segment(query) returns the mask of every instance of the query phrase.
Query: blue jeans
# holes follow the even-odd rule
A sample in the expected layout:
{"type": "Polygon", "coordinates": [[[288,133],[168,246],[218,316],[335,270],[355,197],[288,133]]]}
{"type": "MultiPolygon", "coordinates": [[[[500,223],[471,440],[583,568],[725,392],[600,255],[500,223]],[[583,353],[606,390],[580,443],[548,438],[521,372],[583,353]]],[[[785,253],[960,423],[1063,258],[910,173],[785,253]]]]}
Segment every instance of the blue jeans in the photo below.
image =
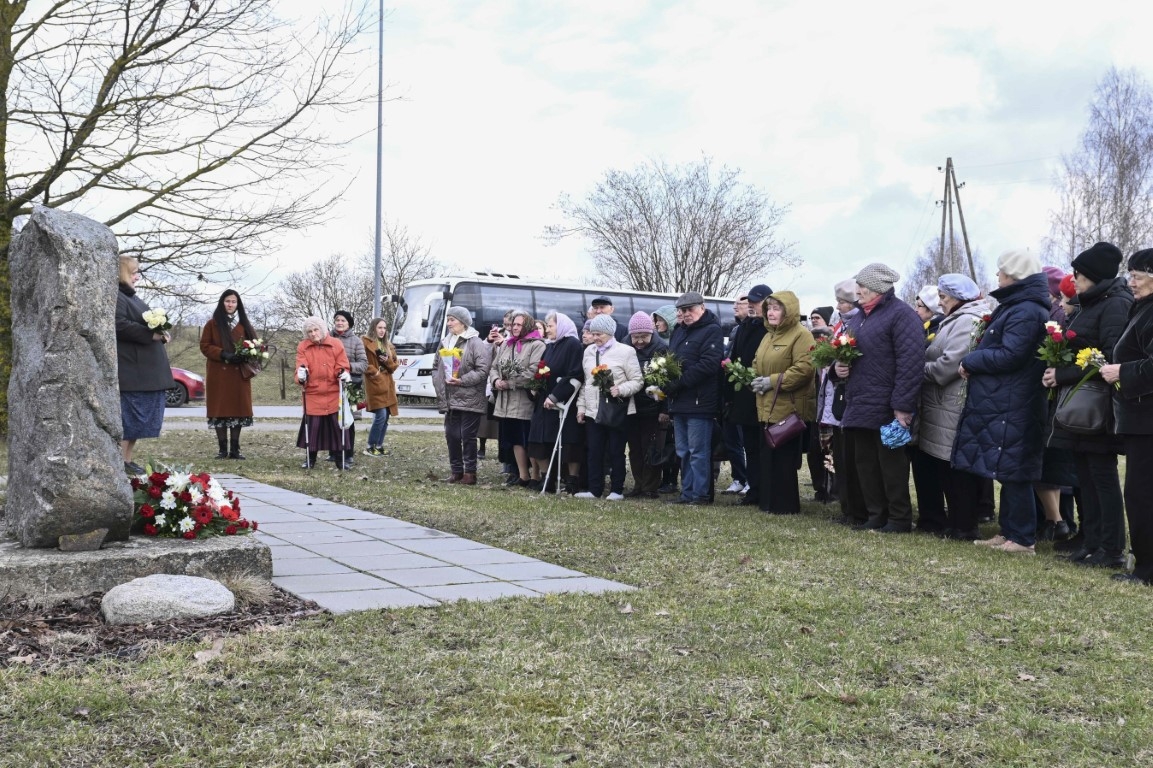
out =
{"type": "Polygon", "coordinates": [[[1002,536],[1023,546],[1033,546],[1036,542],[1037,514],[1032,482],[1002,482],[1000,497],[1000,532],[1002,536]]]}
{"type": "Polygon", "coordinates": [[[368,437],[368,443],[369,447],[379,447],[383,445],[389,422],[390,413],[388,408],[382,408],[373,412],[374,416],[370,429],[368,437]]]}
{"type": "Polygon", "coordinates": [[[713,419],[705,417],[678,415],[673,416],[676,451],[681,463],[682,482],[681,498],[692,501],[708,501],[711,478],[711,455],[713,419]]]}

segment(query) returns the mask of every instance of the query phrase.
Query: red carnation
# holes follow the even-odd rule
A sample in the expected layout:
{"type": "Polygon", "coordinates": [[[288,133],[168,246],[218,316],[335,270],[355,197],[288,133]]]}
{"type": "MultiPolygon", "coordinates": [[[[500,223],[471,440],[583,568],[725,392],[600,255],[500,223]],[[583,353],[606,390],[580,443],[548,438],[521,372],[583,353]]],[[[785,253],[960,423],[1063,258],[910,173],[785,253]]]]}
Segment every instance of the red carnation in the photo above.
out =
{"type": "Polygon", "coordinates": [[[191,493],[186,490],[179,493],[178,496],[179,500],[184,503],[191,503],[192,497],[191,493]]]}
{"type": "Polygon", "coordinates": [[[130,485],[134,491],[139,489],[142,485],[142,483],[138,477],[134,476],[130,480],[130,485]]]}
{"type": "Polygon", "coordinates": [[[151,486],[148,490],[148,494],[151,498],[155,499],[159,499],[163,494],[162,489],[156,486],[151,486]]]}
{"type": "Polygon", "coordinates": [[[143,525],[143,531],[145,535],[152,536],[157,536],[158,530],[156,526],[150,523],[143,525]]]}
{"type": "Polygon", "coordinates": [[[251,524],[251,530],[256,531],[258,527],[258,523],[256,521],[252,521],[251,524]]]}
{"type": "Polygon", "coordinates": [[[220,515],[224,520],[234,521],[239,519],[239,513],[231,507],[227,506],[220,507],[220,515]]]}
{"type": "Polygon", "coordinates": [[[196,538],[196,533],[193,531],[188,531],[183,534],[183,538],[188,539],[186,540],[191,540],[196,538]]]}
{"type": "Polygon", "coordinates": [[[168,474],[164,473],[154,472],[149,476],[149,481],[153,484],[163,486],[166,482],[168,478],[168,474]]]}
{"type": "Polygon", "coordinates": [[[213,516],[211,510],[204,506],[200,506],[195,509],[192,514],[193,519],[200,525],[205,525],[211,522],[213,516]]]}
{"type": "Polygon", "coordinates": [[[239,526],[244,529],[248,529],[250,525],[246,519],[242,519],[237,522],[239,526]]]}
{"type": "Polygon", "coordinates": [[[139,512],[142,517],[149,518],[153,518],[155,515],[155,511],[152,506],[147,504],[143,504],[140,509],[139,512]]]}
{"type": "Polygon", "coordinates": [[[225,535],[236,535],[238,530],[236,525],[228,525],[225,529],[225,535]]]}

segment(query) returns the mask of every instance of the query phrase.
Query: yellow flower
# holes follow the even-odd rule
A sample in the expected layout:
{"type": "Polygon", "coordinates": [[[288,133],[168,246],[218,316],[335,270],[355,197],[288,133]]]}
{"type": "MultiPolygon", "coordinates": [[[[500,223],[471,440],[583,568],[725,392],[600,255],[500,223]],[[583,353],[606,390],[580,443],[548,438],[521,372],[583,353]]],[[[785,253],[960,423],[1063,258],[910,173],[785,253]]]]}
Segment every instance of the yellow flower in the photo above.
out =
{"type": "Polygon", "coordinates": [[[462,352],[460,348],[453,347],[455,348],[441,348],[439,351],[439,355],[442,357],[453,357],[460,358],[462,352]]]}
{"type": "Polygon", "coordinates": [[[1079,351],[1076,356],[1075,361],[1076,365],[1082,369],[1085,369],[1091,366],[1095,368],[1099,368],[1106,364],[1107,362],[1101,352],[1095,348],[1087,348],[1079,351]]]}

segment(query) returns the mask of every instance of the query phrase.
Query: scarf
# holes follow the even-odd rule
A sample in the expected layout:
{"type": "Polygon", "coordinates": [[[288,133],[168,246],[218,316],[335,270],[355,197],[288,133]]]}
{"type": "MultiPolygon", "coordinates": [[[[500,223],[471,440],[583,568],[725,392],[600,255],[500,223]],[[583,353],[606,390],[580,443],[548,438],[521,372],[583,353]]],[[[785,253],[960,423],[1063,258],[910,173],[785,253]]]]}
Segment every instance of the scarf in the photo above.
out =
{"type": "Polygon", "coordinates": [[[514,337],[508,341],[515,341],[515,353],[519,354],[522,350],[523,342],[536,339],[541,339],[540,333],[534,327],[530,332],[518,337],[514,337]]]}
{"type": "Polygon", "coordinates": [[[602,346],[597,346],[596,348],[598,354],[603,354],[616,344],[615,339],[611,338],[602,346]]]}
{"type": "Polygon", "coordinates": [[[579,335],[574,323],[567,315],[558,312],[556,315],[556,342],[561,339],[570,337],[579,340],[579,335]]]}
{"type": "Polygon", "coordinates": [[[475,327],[467,327],[460,335],[452,334],[446,335],[442,341],[441,348],[450,349],[457,345],[458,340],[466,340],[480,336],[475,327]]]}
{"type": "Polygon", "coordinates": [[[884,298],[885,294],[881,294],[869,302],[860,303],[860,307],[865,314],[868,315],[873,311],[880,302],[882,298],[884,298]]]}

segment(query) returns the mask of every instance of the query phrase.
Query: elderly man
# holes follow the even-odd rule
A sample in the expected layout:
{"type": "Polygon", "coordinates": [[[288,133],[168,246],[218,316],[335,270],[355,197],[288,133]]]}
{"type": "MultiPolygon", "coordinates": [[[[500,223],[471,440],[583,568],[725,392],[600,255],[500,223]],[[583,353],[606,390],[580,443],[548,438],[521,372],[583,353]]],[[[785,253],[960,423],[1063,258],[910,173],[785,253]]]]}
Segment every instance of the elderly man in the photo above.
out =
{"type": "Polygon", "coordinates": [[[611,299],[606,296],[600,296],[592,300],[591,305],[591,309],[598,315],[605,315],[610,317],[614,322],[616,326],[614,337],[616,341],[626,344],[630,341],[629,336],[628,327],[612,317],[614,307],[611,299]]]}
{"type": "Polygon", "coordinates": [[[690,504],[711,503],[712,457],[712,431],[721,403],[721,362],[724,352],[724,336],[717,316],[705,307],[702,295],[694,290],[683,294],[675,303],[680,320],[670,339],[670,350],[681,361],[682,373],[680,379],[666,385],[665,392],[669,398],[668,411],[673,421],[677,453],[681,460],[682,478],[681,495],[671,503],[690,504]]]}

